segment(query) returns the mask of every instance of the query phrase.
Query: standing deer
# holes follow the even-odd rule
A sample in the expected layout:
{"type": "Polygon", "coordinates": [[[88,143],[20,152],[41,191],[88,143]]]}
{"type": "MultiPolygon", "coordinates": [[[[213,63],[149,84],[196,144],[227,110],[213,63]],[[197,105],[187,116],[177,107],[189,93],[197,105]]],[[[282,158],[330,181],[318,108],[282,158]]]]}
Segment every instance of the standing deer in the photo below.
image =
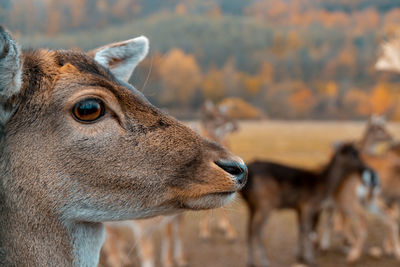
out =
{"type": "Polygon", "coordinates": [[[101,260],[102,266],[116,267],[129,265],[131,262],[133,251],[136,248],[141,267],[156,267],[156,243],[154,239],[154,234],[161,230],[162,244],[161,266],[165,267],[180,266],[186,266],[187,264],[183,253],[182,236],[183,229],[182,225],[183,213],[178,215],[160,216],[142,220],[126,221],[122,223],[107,223],[106,228],[107,232],[105,241],[101,251],[101,260]],[[132,246],[132,239],[136,240],[132,246]]]}
{"type": "MultiPolygon", "coordinates": [[[[379,185],[376,180],[368,189],[361,183],[357,175],[348,178],[336,192],[335,191],[333,206],[327,208],[327,221],[322,230],[320,245],[323,250],[328,250],[330,246],[331,231],[333,227],[333,210],[338,211],[337,215],[341,218],[344,223],[339,229],[342,229],[346,239],[350,245],[350,249],[347,255],[347,261],[350,263],[357,261],[360,257],[367,237],[367,211],[365,203],[370,207],[375,207],[376,196],[379,185]]],[[[373,155],[376,145],[382,143],[391,145],[393,138],[386,128],[386,122],[383,117],[374,115],[370,117],[368,121],[362,137],[357,144],[363,157],[366,160],[373,155]]],[[[380,169],[375,169],[378,173],[380,177],[380,169]]]]}
{"type": "Polygon", "coordinates": [[[159,216],[143,220],[138,220],[126,221],[122,223],[107,223],[106,226],[107,233],[105,242],[101,251],[101,258],[104,266],[116,267],[119,266],[126,266],[130,261],[135,247],[142,267],[156,267],[156,251],[154,237],[154,233],[161,230],[162,236],[162,247],[161,264],[163,267],[182,266],[187,265],[183,249],[183,228],[182,226],[183,214],[177,214],[179,215],[159,216]],[[130,248],[129,244],[131,239],[135,239],[135,246],[130,248]]]}
{"type": "MultiPolygon", "coordinates": [[[[374,212],[378,213],[388,227],[390,234],[386,237],[385,248],[389,242],[391,247],[396,247],[384,250],[389,251],[393,251],[396,257],[400,259],[400,245],[398,240],[395,219],[396,212],[393,212],[395,203],[386,203],[381,197],[388,199],[384,196],[390,191],[394,191],[388,187],[396,186],[396,175],[395,152],[395,147],[389,147],[387,153],[380,157],[372,156],[374,145],[378,142],[393,142],[392,136],[388,134],[385,128],[384,121],[381,117],[372,116],[368,123],[364,136],[360,142],[360,146],[366,160],[374,165],[383,183],[383,189],[379,196],[380,200],[380,207],[374,206],[374,212]]],[[[346,237],[350,242],[351,247],[347,258],[348,262],[353,262],[359,259],[367,234],[366,210],[359,200],[357,194],[357,189],[360,188],[356,178],[350,180],[337,193],[335,197],[336,206],[346,224],[344,229],[346,237]],[[354,235],[351,234],[351,230],[354,230],[354,235]]],[[[400,73],[400,40],[397,38],[385,43],[381,47],[381,53],[375,65],[375,69],[379,71],[391,71],[400,73]]],[[[323,237],[321,243],[321,247],[326,250],[330,245],[330,231],[332,224],[332,209],[328,213],[328,226],[323,228],[323,237]]],[[[389,194],[393,195],[393,192],[389,194]]]]}
{"type": "MultiPolygon", "coordinates": [[[[222,145],[226,148],[230,148],[226,138],[229,134],[238,130],[238,123],[228,115],[228,108],[222,104],[215,105],[210,101],[206,101],[202,108],[201,127],[201,134],[206,138],[222,145]]],[[[221,213],[217,218],[219,227],[224,233],[227,239],[231,241],[236,240],[237,233],[234,227],[225,213],[221,213]]],[[[200,237],[205,240],[209,239],[211,235],[210,230],[210,225],[212,214],[209,210],[202,218],[200,222],[200,237]]]]}
{"type": "Polygon", "coordinates": [[[375,175],[363,162],[356,147],[352,144],[342,144],[336,150],[329,163],[319,173],[266,161],[256,161],[248,164],[249,173],[248,182],[241,192],[244,199],[248,205],[250,214],[250,218],[248,226],[248,266],[266,266],[269,264],[262,241],[262,229],[266,222],[271,212],[276,209],[289,208],[293,209],[297,212],[299,227],[298,256],[300,261],[311,265],[315,265],[311,234],[317,222],[322,208],[331,201],[335,192],[351,174],[357,173],[363,176],[363,179],[368,180],[375,175]]]}
{"type": "Polygon", "coordinates": [[[18,44],[4,28],[0,26],[0,137],[0,266],[97,266],[105,231],[103,222],[136,219],[171,213],[189,209],[196,210],[220,207],[233,198],[236,191],[242,188],[246,181],[246,167],[241,160],[217,144],[206,140],[190,129],[150,104],[142,94],[126,82],[136,66],[146,55],[148,50],[148,39],[141,37],[104,46],[86,54],[78,51],[41,49],[21,51],[18,44]]]}

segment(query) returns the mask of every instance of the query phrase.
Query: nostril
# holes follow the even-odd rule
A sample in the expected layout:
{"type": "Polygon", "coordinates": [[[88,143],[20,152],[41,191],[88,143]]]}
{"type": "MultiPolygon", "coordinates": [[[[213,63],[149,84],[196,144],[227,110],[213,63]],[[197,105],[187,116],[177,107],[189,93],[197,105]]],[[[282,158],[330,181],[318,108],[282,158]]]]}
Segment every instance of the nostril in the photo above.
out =
{"type": "Polygon", "coordinates": [[[215,164],[230,174],[235,175],[235,176],[238,175],[242,174],[244,171],[237,162],[220,161],[216,161],[215,164]]]}
{"type": "Polygon", "coordinates": [[[220,160],[219,161],[215,161],[215,164],[225,171],[234,176],[239,183],[241,183],[245,180],[247,171],[247,168],[245,164],[236,161],[232,161],[220,160]]]}

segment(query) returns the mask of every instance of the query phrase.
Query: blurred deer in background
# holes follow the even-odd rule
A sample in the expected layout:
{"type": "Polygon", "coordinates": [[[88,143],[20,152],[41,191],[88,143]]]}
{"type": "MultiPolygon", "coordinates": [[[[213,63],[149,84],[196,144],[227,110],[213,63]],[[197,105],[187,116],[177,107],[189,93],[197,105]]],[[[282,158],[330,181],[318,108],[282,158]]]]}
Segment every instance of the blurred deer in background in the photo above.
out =
{"type": "Polygon", "coordinates": [[[315,263],[311,234],[325,205],[328,205],[337,189],[341,187],[351,174],[356,173],[366,181],[375,176],[374,172],[364,164],[358,151],[353,144],[347,143],[338,146],[328,164],[319,173],[266,161],[256,161],[248,164],[249,172],[248,182],[241,192],[249,208],[250,216],[248,226],[248,266],[268,266],[269,264],[262,241],[262,230],[271,212],[276,209],[289,208],[293,209],[297,212],[299,228],[298,257],[301,262],[312,265],[315,263]]]}
{"type": "MultiPolygon", "coordinates": [[[[347,179],[338,190],[334,193],[332,206],[326,208],[327,222],[322,226],[322,230],[320,244],[321,249],[328,250],[330,246],[334,219],[334,209],[338,212],[336,214],[341,223],[338,227],[336,224],[337,231],[342,231],[346,240],[350,245],[350,249],[347,255],[347,262],[354,262],[360,258],[367,236],[367,214],[366,205],[375,205],[378,189],[378,180],[375,181],[371,180],[372,184],[367,187],[361,183],[358,177],[355,175],[347,179]]],[[[368,155],[375,154],[375,149],[378,144],[385,144],[389,146],[393,140],[392,136],[386,128],[386,122],[383,117],[374,115],[370,117],[361,139],[357,144],[363,156],[368,155]]],[[[375,170],[379,173],[379,169],[375,170]]]]}
{"type": "MultiPolygon", "coordinates": [[[[379,205],[380,209],[376,212],[383,220],[388,227],[388,231],[383,243],[384,251],[388,254],[393,254],[400,261],[399,221],[400,193],[400,144],[397,140],[389,147],[383,157],[378,158],[370,156],[367,160],[379,170],[382,183],[379,205]]],[[[381,48],[381,54],[377,61],[375,68],[380,71],[393,71],[400,75],[400,40],[398,36],[397,37],[388,42],[383,44],[381,48]]]]}
{"type": "Polygon", "coordinates": [[[59,50],[53,51],[44,49],[21,51],[18,44],[4,28],[0,27],[0,244],[0,266],[96,266],[105,234],[103,222],[138,219],[187,210],[196,210],[216,208],[230,201],[246,181],[247,170],[242,160],[217,144],[203,138],[189,128],[150,104],[143,95],[126,82],[137,65],[148,53],[148,39],[141,37],[108,45],[87,53],[69,50],[59,50]]]}
{"type": "MultiPolygon", "coordinates": [[[[227,140],[228,135],[238,130],[239,128],[237,121],[233,119],[229,116],[229,107],[220,104],[216,105],[210,101],[206,101],[201,110],[201,134],[208,139],[220,144],[229,150],[229,144],[227,140]]],[[[237,233],[231,222],[227,215],[223,212],[217,218],[218,227],[223,231],[227,239],[232,241],[236,239],[237,233]]],[[[212,211],[208,211],[203,216],[200,222],[200,237],[206,240],[210,238],[210,223],[213,216],[212,211]]]]}
{"type": "MultiPolygon", "coordinates": [[[[373,212],[378,214],[387,227],[389,233],[385,236],[384,245],[384,249],[387,254],[393,254],[400,260],[400,246],[398,238],[398,226],[396,222],[398,215],[398,205],[396,199],[400,199],[400,192],[396,191],[399,168],[399,155],[396,153],[398,145],[394,145],[392,136],[387,131],[385,127],[385,118],[377,116],[372,116],[369,121],[364,135],[359,144],[364,156],[365,160],[373,166],[377,171],[381,181],[379,196],[373,196],[378,199],[379,206],[373,205],[373,212]],[[376,144],[382,142],[386,143],[387,151],[381,155],[376,155],[374,148],[376,144]]],[[[356,178],[354,178],[338,191],[335,197],[336,207],[345,223],[342,229],[348,242],[352,245],[347,258],[348,262],[353,262],[359,259],[364,245],[367,233],[367,222],[365,206],[357,199],[364,190],[359,185],[356,178]]],[[[381,48],[381,54],[377,61],[375,68],[381,71],[392,71],[400,73],[400,41],[398,38],[383,44],[381,48]]],[[[330,245],[330,232],[333,223],[332,210],[328,210],[328,224],[323,229],[321,244],[321,249],[327,249],[330,245]]],[[[372,202],[377,201],[373,198],[372,202]]]]}
{"type": "Polygon", "coordinates": [[[400,73],[400,38],[396,37],[390,41],[383,44],[382,43],[381,49],[381,53],[375,65],[375,69],[379,71],[391,71],[395,72],[400,73]]]}
{"type": "Polygon", "coordinates": [[[154,239],[154,234],[161,231],[162,244],[161,266],[167,267],[178,266],[186,266],[187,264],[184,254],[182,241],[183,237],[183,228],[182,226],[183,214],[168,216],[160,216],[144,220],[127,221],[123,223],[106,223],[107,235],[101,253],[101,266],[106,266],[113,267],[130,265],[135,248],[142,267],[156,267],[156,243],[154,239]]]}

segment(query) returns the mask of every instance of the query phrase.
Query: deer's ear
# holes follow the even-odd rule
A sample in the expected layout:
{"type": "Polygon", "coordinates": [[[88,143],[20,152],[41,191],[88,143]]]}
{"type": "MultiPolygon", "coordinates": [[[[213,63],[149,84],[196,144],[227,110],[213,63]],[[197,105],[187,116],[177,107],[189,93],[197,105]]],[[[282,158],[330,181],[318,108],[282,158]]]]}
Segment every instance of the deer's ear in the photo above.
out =
{"type": "Polygon", "coordinates": [[[211,100],[207,100],[203,105],[203,111],[206,112],[211,112],[213,111],[215,106],[213,102],[211,100]]]}
{"type": "Polygon", "coordinates": [[[331,144],[332,146],[332,148],[336,151],[340,149],[344,144],[343,141],[335,141],[331,144]]]}
{"type": "Polygon", "coordinates": [[[381,54],[377,61],[375,65],[376,70],[385,71],[393,71],[399,73],[400,73],[400,39],[398,38],[397,38],[392,40],[381,45],[381,54]]]}
{"type": "Polygon", "coordinates": [[[16,42],[7,31],[7,30],[0,25],[0,122],[3,123],[9,118],[12,113],[13,107],[9,100],[13,96],[20,92],[22,81],[22,65],[21,54],[19,46],[16,42]]]}
{"type": "Polygon", "coordinates": [[[136,38],[117,43],[113,43],[88,52],[88,55],[92,56],[98,63],[110,69],[113,74],[119,79],[127,82],[138,63],[144,59],[148,52],[149,48],[149,42],[147,38],[142,36],[136,38]]]}

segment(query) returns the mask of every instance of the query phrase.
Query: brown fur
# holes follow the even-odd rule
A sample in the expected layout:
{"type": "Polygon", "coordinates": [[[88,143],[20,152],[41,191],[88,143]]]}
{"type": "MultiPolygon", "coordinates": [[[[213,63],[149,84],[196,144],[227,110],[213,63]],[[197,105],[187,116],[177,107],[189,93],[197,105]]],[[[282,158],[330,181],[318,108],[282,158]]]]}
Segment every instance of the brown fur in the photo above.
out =
{"type": "MultiPolygon", "coordinates": [[[[162,220],[160,218],[142,221],[131,221],[128,223],[138,230],[136,237],[138,244],[138,252],[142,266],[155,266],[156,256],[154,249],[154,241],[151,234],[147,229],[162,228],[163,252],[161,265],[166,266],[173,266],[175,262],[178,266],[182,266],[186,265],[186,261],[183,248],[175,244],[182,244],[183,216],[177,216],[172,219],[166,218],[162,220]],[[165,224],[164,220],[172,220],[165,224]]],[[[201,130],[202,136],[217,143],[220,143],[227,147],[226,135],[231,132],[237,130],[238,126],[236,121],[228,117],[226,113],[221,111],[219,106],[215,105],[210,102],[206,102],[202,109],[201,130]]],[[[102,252],[103,257],[120,263],[116,265],[121,265],[124,260],[127,256],[123,251],[117,252],[116,248],[126,243],[126,237],[123,236],[119,239],[107,239],[102,252]]],[[[220,227],[225,233],[229,240],[235,240],[237,233],[226,215],[224,215],[218,218],[218,223],[220,227]]],[[[210,223],[211,212],[207,211],[200,221],[200,237],[204,239],[208,239],[210,235],[210,223]]],[[[112,230],[106,229],[112,236],[116,229],[115,226],[112,230]]]]}
{"type": "Polygon", "coordinates": [[[107,236],[101,252],[101,258],[102,266],[108,266],[112,267],[119,266],[126,266],[131,260],[135,249],[140,261],[140,266],[147,267],[152,267],[156,266],[156,243],[154,239],[154,233],[161,232],[162,238],[162,250],[161,265],[165,267],[180,266],[186,266],[186,260],[183,253],[182,241],[183,239],[183,226],[182,228],[183,213],[175,216],[159,216],[152,218],[143,220],[127,221],[123,223],[114,224],[106,224],[107,236]]]}
{"type": "MultiPolygon", "coordinates": [[[[335,209],[339,212],[338,215],[343,220],[342,225],[336,226],[345,233],[344,235],[351,247],[347,255],[347,262],[355,262],[360,258],[367,236],[367,215],[366,207],[361,201],[357,194],[357,190],[361,185],[358,177],[354,176],[346,180],[336,193],[334,197],[335,209]]],[[[388,161],[387,156],[371,156],[371,153],[374,153],[373,148],[380,143],[391,143],[393,139],[391,135],[387,130],[385,125],[385,121],[382,117],[372,116],[369,120],[359,144],[364,160],[376,170],[380,179],[387,179],[384,174],[388,161]]],[[[321,248],[327,250],[330,245],[330,237],[333,226],[333,209],[329,209],[327,213],[328,218],[327,225],[323,225],[322,232],[321,248]]],[[[372,192],[368,192],[367,199],[361,199],[369,205],[373,205],[376,200],[376,196],[372,192]]]]}
{"type": "Polygon", "coordinates": [[[248,250],[249,255],[248,262],[249,266],[259,265],[264,266],[269,265],[262,242],[262,229],[271,211],[275,209],[290,208],[295,209],[298,215],[299,225],[299,260],[308,264],[315,264],[314,260],[313,245],[311,239],[312,232],[317,222],[322,208],[330,202],[334,194],[348,176],[354,173],[360,173],[366,170],[370,171],[362,161],[355,147],[349,144],[343,144],[336,151],[331,160],[321,172],[316,172],[290,167],[275,163],[262,161],[253,162],[248,164],[249,172],[249,181],[243,189],[242,194],[249,207],[250,216],[248,238],[249,245],[248,250]]]}
{"type": "MultiPolygon", "coordinates": [[[[212,102],[208,101],[203,106],[201,112],[201,134],[206,138],[220,144],[226,148],[230,148],[227,138],[228,135],[238,130],[239,129],[238,122],[234,119],[230,118],[228,114],[229,110],[225,110],[225,107],[220,104],[214,105],[212,102]]],[[[215,216],[219,227],[221,229],[228,240],[233,241],[237,238],[237,233],[226,213],[220,213],[219,216],[210,211],[206,211],[199,223],[199,232],[200,238],[206,240],[210,238],[211,234],[211,220],[212,216],[215,216]]]]}
{"type": "MultiPolygon", "coordinates": [[[[204,139],[184,125],[153,106],[133,87],[119,80],[106,68],[100,65],[91,57],[77,51],[60,51],[36,50],[22,52],[23,72],[22,87],[8,99],[7,105],[12,105],[14,112],[2,127],[0,146],[0,264],[26,266],[68,266],[85,264],[77,255],[84,256],[88,248],[100,249],[104,231],[101,222],[113,220],[123,220],[148,217],[188,209],[202,209],[218,207],[230,198],[233,192],[240,188],[245,179],[239,181],[213,162],[222,160],[241,161],[219,145],[204,139]],[[94,96],[105,102],[106,114],[94,123],[81,123],[74,119],[71,113],[72,106],[80,100],[94,96]]],[[[7,33],[0,33],[8,38],[7,33]]],[[[96,262],[96,255],[91,263],[96,262]]]]}

